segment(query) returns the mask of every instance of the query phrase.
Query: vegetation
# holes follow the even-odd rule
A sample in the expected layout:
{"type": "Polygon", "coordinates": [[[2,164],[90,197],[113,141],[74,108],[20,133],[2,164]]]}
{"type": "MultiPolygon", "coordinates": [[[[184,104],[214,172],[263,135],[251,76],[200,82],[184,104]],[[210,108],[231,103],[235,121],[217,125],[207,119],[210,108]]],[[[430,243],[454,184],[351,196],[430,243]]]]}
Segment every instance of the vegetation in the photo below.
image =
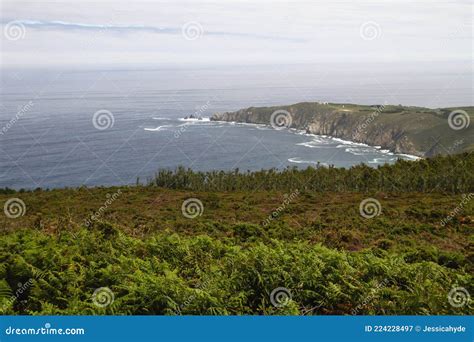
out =
{"type": "Polygon", "coordinates": [[[441,154],[446,155],[465,152],[470,152],[474,150],[474,125],[468,123],[474,122],[474,107],[443,108],[435,109],[419,107],[383,104],[375,105],[366,105],[306,102],[286,106],[266,107],[250,107],[235,112],[217,113],[212,116],[211,120],[243,122],[270,125],[273,112],[280,110],[288,112],[291,119],[286,118],[291,128],[305,130],[310,133],[330,136],[363,143],[374,146],[381,146],[392,151],[426,157],[430,157],[441,154]]]}
{"type": "Polygon", "coordinates": [[[8,199],[19,198],[25,203],[26,211],[18,219],[0,215],[0,308],[4,314],[165,314],[284,314],[312,315],[329,314],[471,314],[473,307],[469,301],[460,306],[452,305],[448,297],[453,288],[463,288],[473,295],[473,255],[474,202],[472,198],[472,155],[466,155],[409,162],[400,161],[396,165],[372,169],[359,166],[347,170],[328,168],[247,173],[197,173],[182,169],[173,173],[162,172],[147,186],[42,190],[16,192],[6,189],[0,196],[2,206],[8,199]],[[189,198],[199,199],[204,204],[199,216],[188,218],[182,214],[182,203],[189,198]],[[381,204],[378,213],[369,219],[360,214],[360,203],[367,198],[375,199],[381,204]],[[98,305],[93,293],[100,288],[108,288],[114,296],[103,305],[98,305]],[[279,305],[272,303],[272,292],[278,288],[285,288],[291,299],[279,305]],[[390,187],[379,179],[396,180],[397,187],[390,187]]]}
{"type": "Polygon", "coordinates": [[[440,156],[428,159],[423,159],[415,163],[404,160],[399,160],[393,165],[385,165],[373,168],[363,164],[347,169],[343,168],[327,167],[308,168],[302,171],[295,168],[289,168],[281,172],[275,170],[241,173],[237,170],[229,172],[222,171],[204,172],[195,172],[189,169],[179,168],[175,171],[165,170],[160,170],[150,184],[162,187],[177,189],[221,191],[250,190],[280,190],[303,189],[311,191],[353,191],[357,192],[378,191],[389,191],[394,192],[409,191],[428,192],[437,191],[455,193],[474,192],[474,153],[451,156],[440,156]]]}

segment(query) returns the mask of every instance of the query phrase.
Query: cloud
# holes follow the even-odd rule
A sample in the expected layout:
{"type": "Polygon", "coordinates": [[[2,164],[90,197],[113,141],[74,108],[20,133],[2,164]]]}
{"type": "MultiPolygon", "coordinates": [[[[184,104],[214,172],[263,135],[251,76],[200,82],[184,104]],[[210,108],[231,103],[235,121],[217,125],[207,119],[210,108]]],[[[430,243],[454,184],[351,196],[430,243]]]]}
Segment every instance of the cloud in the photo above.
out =
{"type": "MultiPolygon", "coordinates": [[[[104,31],[122,33],[143,32],[148,33],[179,35],[183,34],[183,27],[159,27],[144,25],[128,25],[106,24],[98,24],[78,23],[59,21],[20,20],[4,20],[6,19],[0,21],[3,24],[14,22],[20,25],[36,29],[57,30],[73,30],[96,31],[104,31]]],[[[205,35],[216,36],[243,37],[254,39],[271,40],[283,41],[302,42],[308,41],[305,39],[273,36],[269,35],[246,33],[219,31],[204,31],[205,35]]]]}
{"type": "Polygon", "coordinates": [[[139,66],[155,64],[195,65],[238,64],[276,64],[361,62],[370,67],[372,63],[396,61],[415,63],[430,60],[455,62],[472,58],[472,4],[464,0],[396,0],[378,1],[374,0],[352,1],[278,1],[256,0],[252,1],[166,0],[155,1],[143,0],[94,0],[1,0],[3,6],[0,15],[0,30],[4,31],[8,21],[17,21],[26,28],[22,38],[14,41],[2,39],[2,62],[1,67],[84,65],[139,66]],[[183,28],[190,22],[196,23],[202,31],[198,39],[183,39],[183,28]],[[376,23],[377,32],[373,40],[361,36],[361,28],[366,23],[376,23]]]}

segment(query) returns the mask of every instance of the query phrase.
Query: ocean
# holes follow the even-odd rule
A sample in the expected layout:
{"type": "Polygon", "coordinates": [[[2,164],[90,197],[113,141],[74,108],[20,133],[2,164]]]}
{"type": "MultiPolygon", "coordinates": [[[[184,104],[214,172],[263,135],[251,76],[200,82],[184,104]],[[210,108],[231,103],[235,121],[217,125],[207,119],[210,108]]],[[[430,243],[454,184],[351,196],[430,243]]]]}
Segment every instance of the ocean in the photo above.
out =
{"type": "Polygon", "coordinates": [[[373,166],[395,162],[398,158],[411,159],[410,156],[397,155],[377,148],[326,137],[309,135],[295,130],[275,130],[268,126],[208,121],[213,112],[231,111],[250,106],[284,105],[304,101],[346,102],[364,104],[397,103],[435,107],[463,104],[470,98],[469,86],[459,82],[436,97],[430,96],[437,88],[442,89],[449,75],[404,76],[413,80],[409,87],[404,86],[407,81],[400,74],[375,78],[356,74],[347,75],[347,70],[333,71],[328,79],[326,70],[315,69],[309,72],[295,68],[280,72],[260,67],[228,70],[205,69],[193,70],[182,69],[75,71],[41,70],[2,71],[0,114],[0,186],[21,189],[133,184],[139,179],[143,183],[159,169],[172,169],[183,166],[199,170],[254,170],[291,167],[305,168],[319,164],[346,167],[361,163],[373,166]],[[202,116],[204,120],[184,120],[191,114],[202,116]],[[346,75],[343,80],[333,76],[335,72],[346,75]]]}

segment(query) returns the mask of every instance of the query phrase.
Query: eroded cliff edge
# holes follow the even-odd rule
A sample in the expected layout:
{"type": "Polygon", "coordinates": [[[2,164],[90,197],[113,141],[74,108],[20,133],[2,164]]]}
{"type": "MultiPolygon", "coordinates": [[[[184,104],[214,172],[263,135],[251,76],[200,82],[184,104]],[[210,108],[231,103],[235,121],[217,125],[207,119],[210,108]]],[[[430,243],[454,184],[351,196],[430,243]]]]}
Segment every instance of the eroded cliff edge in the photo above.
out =
{"type": "MultiPolygon", "coordinates": [[[[473,125],[466,124],[458,130],[453,124],[453,115],[449,115],[454,111],[461,111],[459,119],[465,119],[468,124],[474,116],[474,107],[469,107],[434,109],[427,108],[386,105],[377,105],[371,106],[348,104],[318,103],[309,103],[305,102],[287,106],[269,107],[250,107],[233,112],[215,113],[210,119],[214,121],[227,121],[270,125],[272,121],[272,114],[279,110],[282,116],[289,115],[290,128],[305,130],[309,133],[330,136],[374,146],[379,146],[397,153],[409,154],[424,157],[440,154],[449,154],[473,150],[474,144],[474,134],[473,125]]],[[[463,125],[457,120],[458,125],[463,125]]]]}

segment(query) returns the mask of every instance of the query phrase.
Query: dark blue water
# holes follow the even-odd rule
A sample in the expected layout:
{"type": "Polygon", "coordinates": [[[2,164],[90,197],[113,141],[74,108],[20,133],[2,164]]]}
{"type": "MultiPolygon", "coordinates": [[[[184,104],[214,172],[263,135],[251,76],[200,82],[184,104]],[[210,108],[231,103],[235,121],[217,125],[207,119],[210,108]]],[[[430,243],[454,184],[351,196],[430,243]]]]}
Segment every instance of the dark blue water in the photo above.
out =
{"type": "MultiPolygon", "coordinates": [[[[282,75],[270,76],[243,70],[228,73],[208,71],[192,72],[185,70],[149,71],[64,72],[52,71],[46,72],[26,71],[4,72],[2,76],[0,115],[0,187],[22,188],[108,185],[134,183],[139,176],[143,182],[161,168],[174,168],[181,165],[198,170],[228,169],[255,170],[290,166],[305,167],[318,163],[346,167],[363,162],[374,166],[384,163],[392,163],[399,157],[373,147],[362,146],[323,137],[308,136],[294,131],[277,131],[264,126],[211,122],[206,120],[184,121],[183,117],[192,114],[208,117],[214,112],[235,110],[244,107],[286,104],[304,101],[324,100],[337,102],[382,103],[388,100],[383,89],[375,83],[350,82],[314,84],[301,74],[293,73],[290,81],[282,75]],[[113,116],[113,125],[109,122],[106,129],[97,129],[94,125],[94,113],[98,112],[113,116]]],[[[415,105],[421,94],[409,89],[397,97],[415,105]]],[[[399,88],[400,84],[393,83],[393,88],[399,88]]]]}

